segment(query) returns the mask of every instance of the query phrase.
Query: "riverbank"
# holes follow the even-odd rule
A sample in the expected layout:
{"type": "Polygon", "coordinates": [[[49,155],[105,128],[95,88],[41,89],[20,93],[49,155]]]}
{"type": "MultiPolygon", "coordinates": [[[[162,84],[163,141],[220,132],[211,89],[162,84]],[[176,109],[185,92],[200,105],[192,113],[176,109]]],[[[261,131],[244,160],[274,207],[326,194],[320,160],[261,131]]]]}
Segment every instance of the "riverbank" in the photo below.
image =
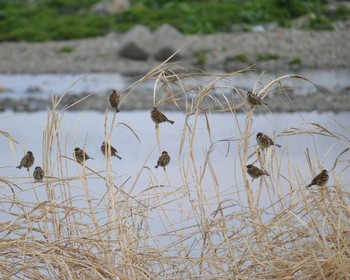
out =
{"type": "MultiPolygon", "coordinates": [[[[350,26],[342,29],[333,31],[316,31],[278,28],[256,32],[221,33],[212,35],[183,36],[183,41],[189,43],[180,51],[179,65],[187,69],[199,69],[207,71],[215,71],[230,72],[243,69],[255,63],[257,69],[274,71],[283,70],[293,72],[303,69],[309,69],[350,68],[349,50],[350,46],[350,26]]],[[[38,43],[18,42],[6,42],[0,44],[0,73],[69,73],[114,72],[130,76],[142,75],[162,62],[150,57],[146,60],[135,60],[122,57],[118,54],[123,34],[111,33],[106,36],[90,39],[38,43]]]]}

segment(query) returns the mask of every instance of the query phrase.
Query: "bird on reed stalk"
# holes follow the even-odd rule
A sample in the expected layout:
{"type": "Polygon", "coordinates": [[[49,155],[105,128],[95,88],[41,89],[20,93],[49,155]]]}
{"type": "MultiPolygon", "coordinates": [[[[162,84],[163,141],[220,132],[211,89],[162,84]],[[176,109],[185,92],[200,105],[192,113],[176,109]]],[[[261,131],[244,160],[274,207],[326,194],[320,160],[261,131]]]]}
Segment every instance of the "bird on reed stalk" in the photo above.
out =
{"type": "Polygon", "coordinates": [[[25,156],[24,155],[20,163],[20,165],[15,168],[21,169],[23,167],[27,168],[28,172],[29,170],[29,169],[34,163],[35,158],[34,157],[32,152],[30,151],[29,150],[25,156]]]}
{"type": "Polygon", "coordinates": [[[111,145],[110,145],[104,141],[103,141],[100,149],[101,149],[102,154],[105,155],[106,155],[106,152],[108,152],[110,147],[110,155],[113,156],[118,157],[116,158],[122,159],[118,154],[117,156],[118,151],[111,145]]]}
{"type": "Polygon", "coordinates": [[[325,186],[328,181],[329,177],[327,170],[324,169],[324,170],[315,177],[312,180],[310,184],[305,187],[308,188],[314,185],[317,185],[321,187],[325,186]]]}
{"type": "Polygon", "coordinates": [[[160,166],[163,167],[164,171],[165,169],[165,167],[169,164],[170,160],[170,157],[166,151],[163,151],[157,162],[157,165],[154,167],[157,168],[160,166]]]}
{"type": "Polygon", "coordinates": [[[42,181],[44,177],[44,172],[40,166],[36,166],[38,167],[35,167],[35,169],[33,173],[33,176],[36,182],[42,182],[42,181]]]}
{"type": "Polygon", "coordinates": [[[80,163],[81,163],[85,161],[86,160],[91,159],[95,159],[91,157],[86,153],[86,152],[78,147],[75,147],[74,151],[73,156],[79,164],[80,163]]]}
{"type": "Polygon", "coordinates": [[[262,101],[261,98],[259,98],[256,94],[251,91],[247,91],[247,93],[246,100],[251,107],[252,108],[258,105],[266,105],[267,107],[267,104],[262,101]]]}
{"type": "Polygon", "coordinates": [[[256,136],[256,140],[259,146],[264,149],[264,148],[268,148],[270,145],[274,145],[278,147],[281,147],[281,145],[274,143],[274,142],[270,137],[266,135],[261,132],[259,132],[256,136]]]}
{"type": "Polygon", "coordinates": [[[247,168],[247,172],[250,176],[251,178],[252,176],[252,181],[257,178],[258,178],[263,175],[270,176],[268,173],[255,166],[251,164],[250,164],[246,166],[247,168]]]}
{"type": "Polygon", "coordinates": [[[151,117],[152,121],[156,124],[157,127],[160,123],[164,122],[168,122],[172,124],[174,124],[174,121],[170,120],[161,112],[156,108],[158,107],[153,107],[153,110],[151,112],[151,117]]]}
{"type": "Polygon", "coordinates": [[[112,90],[109,96],[109,101],[112,107],[116,109],[116,112],[120,112],[119,111],[120,95],[118,94],[116,90],[112,90]]]}

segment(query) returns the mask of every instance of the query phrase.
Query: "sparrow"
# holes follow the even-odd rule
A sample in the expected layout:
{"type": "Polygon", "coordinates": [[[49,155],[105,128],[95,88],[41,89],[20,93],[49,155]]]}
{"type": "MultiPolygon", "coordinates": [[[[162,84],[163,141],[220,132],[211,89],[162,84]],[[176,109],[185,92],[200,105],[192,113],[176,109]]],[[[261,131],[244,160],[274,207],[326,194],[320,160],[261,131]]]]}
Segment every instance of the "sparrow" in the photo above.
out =
{"type": "Polygon", "coordinates": [[[40,182],[42,182],[44,176],[44,172],[40,166],[36,166],[38,167],[35,167],[35,169],[33,173],[33,178],[34,176],[35,181],[40,182]]]}
{"type": "Polygon", "coordinates": [[[19,166],[15,167],[21,169],[23,167],[27,168],[28,172],[29,170],[29,168],[34,164],[34,160],[35,160],[32,152],[30,151],[27,152],[27,153],[22,159],[19,166]]]}
{"type": "Polygon", "coordinates": [[[252,108],[256,106],[257,105],[263,105],[263,104],[267,106],[267,104],[263,102],[262,102],[261,98],[260,98],[255,94],[251,91],[247,91],[246,101],[248,102],[251,107],[252,108]]]}
{"type": "Polygon", "coordinates": [[[270,137],[266,135],[261,132],[259,132],[256,136],[256,140],[259,146],[264,149],[264,148],[268,148],[270,145],[274,145],[278,147],[281,147],[281,145],[274,143],[274,142],[270,137]]]}
{"type": "Polygon", "coordinates": [[[116,109],[116,112],[119,112],[119,108],[118,108],[120,101],[120,95],[118,94],[116,90],[112,90],[109,96],[109,101],[112,107],[116,109]]]}
{"type": "Polygon", "coordinates": [[[170,120],[161,112],[156,108],[158,107],[153,107],[153,110],[151,112],[151,117],[152,121],[156,124],[157,127],[160,123],[164,122],[168,122],[172,124],[174,124],[174,121],[170,120]]]}
{"type": "Polygon", "coordinates": [[[86,153],[86,152],[78,147],[75,147],[73,155],[78,163],[81,163],[86,160],[91,159],[95,159],[91,157],[86,153]]]}
{"type": "Polygon", "coordinates": [[[258,178],[263,175],[269,176],[270,175],[266,172],[257,167],[256,167],[251,164],[250,164],[246,166],[247,168],[247,172],[250,176],[251,177],[253,178],[252,181],[257,178],[258,178]]]}
{"type": "Polygon", "coordinates": [[[324,169],[324,170],[315,177],[312,180],[310,184],[306,186],[306,188],[310,187],[314,185],[317,185],[323,187],[328,182],[329,176],[327,170],[324,169]]]}
{"type": "Polygon", "coordinates": [[[162,166],[164,169],[165,171],[165,167],[169,164],[170,160],[170,157],[166,151],[163,151],[157,162],[157,166],[156,164],[155,168],[158,168],[158,166],[162,166]]]}
{"type": "Polygon", "coordinates": [[[101,149],[102,154],[105,155],[109,148],[110,146],[111,151],[111,155],[116,157],[120,159],[122,159],[118,154],[117,156],[118,151],[111,145],[110,145],[104,141],[103,141],[100,149],[101,149]]]}

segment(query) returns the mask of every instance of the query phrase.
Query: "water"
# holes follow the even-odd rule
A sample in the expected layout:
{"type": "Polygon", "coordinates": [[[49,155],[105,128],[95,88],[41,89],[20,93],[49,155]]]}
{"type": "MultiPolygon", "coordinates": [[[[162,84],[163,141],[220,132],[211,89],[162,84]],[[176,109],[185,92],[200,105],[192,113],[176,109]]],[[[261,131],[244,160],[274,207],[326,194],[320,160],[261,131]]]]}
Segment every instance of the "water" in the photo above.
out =
{"type": "MultiPolygon", "coordinates": [[[[80,74],[18,74],[12,75],[4,74],[0,74],[0,86],[3,92],[0,94],[0,98],[8,97],[17,98],[21,98],[30,96],[50,98],[52,93],[59,95],[67,91],[79,93],[82,92],[92,92],[98,94],[104,93],[108,90],[112,88],[123,90],[130,86],[135,79],[125,77],[118,74],[105,73],[87,74],[82,73],[80,74]],[[40,89],[40,92],[36,92],[28,93],[27,91],[34,88],[40,89]]],[[[350,86],[350,69],[338,69],[334,70],[306,70],[296,73],[306,77],[322,88],[326,88],[335,91],[343,89],[350,86]]],[[[234,87],[241,88],[261,88],[260,83],[266,84],[273,79],[290,73],[291,72],[266,73],[260,78],[261,72],[251,72],[238,76],[232,77],[223,80],[217,83],[218,87],[225,88],[230,88],[234,87]]],[[[296,93],[301,94],[317,92],[315,86],[301,79],[286,79],[282,82],[285,87],[294,89],[296,93]]],[[[142,87],[146,89],[151,90],[155,84],[152,80],[143,84],[142,87]]],[[[202,78],[200,84],[204,86],[208,82],[207,79],[202,78]]],[[[186,83],[193,83],[189,79],[186,83]]]]}
{"type": "MultiPolygon", "coordinates": [[[[134,190],[134,194],[141,192],[150,187],[150,177],[154,176],[158,183],[169,185],[169,181],[176,186],[183,185],[181,168],[191,161],[188,156],[189,143],[186,137],[183,152],[179,152],[185,117],[182,113],[167,112],[168,118],[175,120],[175,125],[161,124],[160,131],[161,146],[158,147],[154,125],[150,119],[148,111],[135,111],[118,114],[111,142],[118,150],[123,160],[113,159],[113,166],[117,175],[116,183],[121,184],[129,177],[133,179],[144,165],[149,168],[144,170],[134,190]],[[153,169],[162,150],[168,151],[171,156],[171,163],[167,169],[167,175],[160,169],[153,169]],[[128,128],[124,124],[128,125],[132,130],[128,128]]],[[[318,128],[308,123],[317,123],[339,135],[340,140],[330,137],[307,134],[288,136],[279,136],[274,140],[283,147],[276,151],[281,158],[282,173],[287,174],[287,168],[289,164],[298,168],[307,179],[311,178],[305,155],[307,148],[310,152],[311,158],[318,169],[316,161],[317,153],[324,168],[330,169],[339,153],[349,146],[350,130],[348,120],[350,116],[350,112],[337,114],[297,113],[291,114],[283,113],[254,116],[250,140],[249,154],[255,151],[255,134],[260,131],[272,136],[292,128],[298,128],[311,132],[318,128]]],[[[220,193],[226,193],[232,191],[232,187],[238,179],[238,185],[243,188],[239,159],[241,153],[237,146],[237,141],[240,137],[239,130],[244,130],[245,114],[238,114],[239,127],[231,114],[209,114],[209,120],[211,134],[208,133],[206,120],[203,115],[199,117],[196,135],[193,147],[195,159],[198,164],[198,169],[204,166],[207,151],[212,150],[210,156],[220,188],[220,193]]],[[[24,181],[28,181],[28,173],[23,169],[19,170],[15,168],[26,151],[32,150],[36,159],[35,165],[43,166],[42,155],[43,131],[47,121],[47,112],[25,113],[13,113],[8,111],[0,114],[0,120],[1,130],[8,132],[17,142],[14,155],[5,137],[0,138],[1,150],[0,167],[0,176],[10,179],[21,177],[24,181]]],[[[71,157],[74,146],[84,147],[89,155],[95,159],[87,162],[88,166],[98,171],[102,171],[105,167],[104,159],[99,149],[104,137],[104,130],[105,114],[94,112],[77,113],[71,112],[66,112],[63,117],[59,137],[64,155],[71,157]]],[[[79,169],[74,162],[67,161],[69,176],[76,176],[79,169]]],[[[209,175],[203,182],[208,185],[206,191],[210,197],[216,193],[209,175]]],[[[111,112],[108,121],[111,122],[111,112]]],[[[254,155],[251,160],[255,160],[254,155]]]]}

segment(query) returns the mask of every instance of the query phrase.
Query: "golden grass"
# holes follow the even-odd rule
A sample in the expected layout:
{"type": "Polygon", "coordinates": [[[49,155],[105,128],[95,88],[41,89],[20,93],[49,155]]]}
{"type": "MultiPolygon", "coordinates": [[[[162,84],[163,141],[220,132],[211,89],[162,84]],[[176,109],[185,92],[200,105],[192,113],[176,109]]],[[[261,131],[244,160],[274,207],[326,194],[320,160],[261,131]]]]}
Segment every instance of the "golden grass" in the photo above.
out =
{"type": "MultiPolygon", "coordinates": [[[[141,176],[147,169],[145,162],[134,178],[129,178],[119,185],[115,183],[118,179],[112,168],[113,163],[110,157],[106,159],[105,168],[102,172],[91,169],[88,165],[77,165],[77,175],[71,177],[67,162],[73,160],[60,134],[60,129],[66,108],[60,111],[56,110],[63,98],[52,98],[52,107],[47,114],[47,122],[43,136],[43,166],[47,176],[43,183],[34,183],[29,176],[27,182],[21,184],[1,177],[0,186],[4,189],[11,186],[13,195],[1,195],[1,214],[4,218],[0,226],[1,243],[0,274],[2,279],[350,279],[350,229],[349,184],[344,184],[333,170],[340,164],[345,172],[349,165],[344,160],[348,152],[348,148],[336,159],[330,172],[335,184],[322,189],[306,190],[304,174],[290,163],[287,174],[281,175],[281,156],[272,148],[266,154],[258,150],[251,153],[251,130],[254,111],[245,104],[243,91],[227,83],[232,93],[220,96],[211,93],[218,82],[243,73],[216,74],[200,73],[178,74],[180,68],[175,64],[164,63],[151,71],[130,87],[123,98],[128,98],[141,83],[151,79],[155,81],[153,96],[154,104],[170,103],[179,108],[178,101],[185,101],[183,110],[185,120],[179,145],[179,178],[183,184],[173,183],[168,176],[166,185],[160,184],[154,174],[149,173],[149,187],[138,193],[134,192],[141,176]],[[229,113],[238,129],[234,139],[218,140],[228,143],[228,153],[234,152],[240,163],[235,166],[233,188],[231,194],[222,194],[211,154],[216,148],[214,140],[204,153],[205,162],[198,162],[194,151],[198,141],[196,132],[199,118],[205,117],[208,136],[212,139],[212,124],[208,117],[210,112],[229,113]],[[247,175],[245,166],[252,162],[269,170],[272,179],[256,180],[257,190],[253,191],[251,180],[247,175]],[[36,204],[19,197],[23,190],[34,193],[37,198],[36,204]],[[267,189],[270,199],[264,207],[260,208],[262,188],[267,189]],[[215,191],[214,197],[208,197],[205,191],[208,178],[215,191]],[[243,108],[246,113],[244,124],[238,122],[237,108],[243,108]],[[163,227],[156,229],[151,227],[151,219],[158,218],[163,227]],[[192,79],[195,85],[189,90],[184,79],[192,79]],[[203,87],[197,79],[203,77],[209,80],[203,87]],[[97,199],[96,189],[105,194],[97,199]],[[75,189],[82,190],[83,196],[76,194],[75,189]],[[189,96],[188,91],[195,92],[195,96],[189,96]],[[182,218],[173,219],[173,213],[182,218]]],[[[309,131],[296,128],[288,128],[280,134],[286,137],[304,133],[331,137],[345,145],[349,145],[348,140],[332,132],[320,124],[311,123],[309,131]]],[[[283,79],[294,78],[307,79],[296,75],[287,75],[273,80],[267,85],[257,85],[259,96],[264,97],[271,93],[270,89],[283,79]]],[[[106,111],[105,141],[109,142],[113,133],[116,114],[106,111]],[[108,118],[112,117],[112,124],[108,126],[108,118]]],[[[322,166],[320,159],[315,163],[306,152],[310,170],[315,175],[322,166]]],[[[157,127],[156,132],[159,152],[162,144],[161,132],[157,127]]],[[[14,140],[8,133],[1,131],[12,147],[14,140]]],[[[139,137],[128,124],[124,124],[135,136],[139,141],[139,137]]],[[[292,156],[284,153],[290,162],[292,156]]]]}

